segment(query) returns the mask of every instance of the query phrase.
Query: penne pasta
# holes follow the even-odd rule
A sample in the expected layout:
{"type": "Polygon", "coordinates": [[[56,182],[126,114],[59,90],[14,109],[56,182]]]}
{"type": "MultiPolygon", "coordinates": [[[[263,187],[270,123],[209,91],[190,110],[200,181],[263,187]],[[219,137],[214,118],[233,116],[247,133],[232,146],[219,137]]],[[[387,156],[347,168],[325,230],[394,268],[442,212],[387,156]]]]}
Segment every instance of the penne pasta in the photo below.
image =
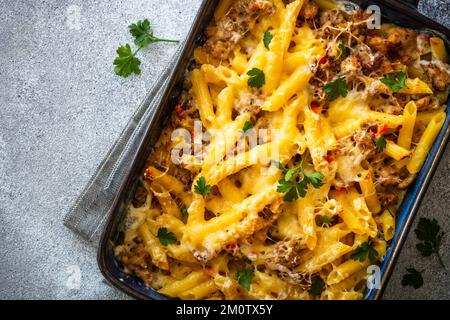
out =
{"type": "Polygon", "coordinates": [[[447,54],[443,40],[389,24],[383,24],[377,33],[370,30],[365,20],[366,14],[357,7],[351,15],[342,3],[331,0],[219,0],[203,36],[198,35],[198,47],[193,49],[193,59],[183,71],[185,79],[173,86],[167,108],[173,108],[171,116],[164,120],[160,109],[155,115],[163,129],[157,142],[152,134],[145,170],[129,197],[122,237],[114,250],[118,264],[126,274],[139,278],[150,288],[169,298],[192,300],[217,300],[278,299],[321,300],[364,299],[367,280],[373,280],[375,266],[383,260],[391,241],[398,239],[396,220],[406,190],[421,169],[446,120],[446,106],[437,107],[447,98],[447,54]],[[403,36],[417,46],[404,46],[391,52],[385,43],[401,44],[403,36]]]}

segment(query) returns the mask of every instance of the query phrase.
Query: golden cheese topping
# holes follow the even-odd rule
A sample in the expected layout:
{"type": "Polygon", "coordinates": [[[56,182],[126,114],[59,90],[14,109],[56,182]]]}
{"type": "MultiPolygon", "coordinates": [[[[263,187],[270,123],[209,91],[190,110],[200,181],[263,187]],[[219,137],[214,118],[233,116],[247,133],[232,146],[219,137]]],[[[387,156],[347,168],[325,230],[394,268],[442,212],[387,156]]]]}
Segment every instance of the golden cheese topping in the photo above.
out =
{"type": "Polygon", "coordinates": [[[360,9],[345,12],[338,3],[328,0],[221,0],[206,34],[206,42],[194,51],[194,62],[187,71],[185,88],[151,156],[128,209],[123,240],[116,248],[116,257],[127,273],[137,277],[162,294],[183,299],[362,299],[369,267],[379,262],[395,233],[395,214],[405,190],[419,171],[445,120],[444,108],[450,76],[446,50],[443,40],[393,25],[385,25],[373,30],[370,13],[360,9]]]}

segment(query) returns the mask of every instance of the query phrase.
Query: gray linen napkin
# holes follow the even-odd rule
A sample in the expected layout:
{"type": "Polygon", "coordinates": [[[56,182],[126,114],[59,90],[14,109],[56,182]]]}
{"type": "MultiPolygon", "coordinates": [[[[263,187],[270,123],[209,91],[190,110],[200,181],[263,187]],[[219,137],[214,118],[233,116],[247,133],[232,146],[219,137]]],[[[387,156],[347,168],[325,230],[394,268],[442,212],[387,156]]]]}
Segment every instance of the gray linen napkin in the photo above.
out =
{"type": "Polygon", "coordinates": [[[163,94],[174,67],[184,45],[180,45],[174,56],[135,112],[119,137],[107,154],[86,186],[64,219],[64,225],[78,234],[84,239],[90,242],[94,245],[97,245],[109,210],[116,195],[123,181],[126,170],[126,164],[129,162],[143,138],[143,133],[148,124],[154,109],[160,102],[163,94]]]}

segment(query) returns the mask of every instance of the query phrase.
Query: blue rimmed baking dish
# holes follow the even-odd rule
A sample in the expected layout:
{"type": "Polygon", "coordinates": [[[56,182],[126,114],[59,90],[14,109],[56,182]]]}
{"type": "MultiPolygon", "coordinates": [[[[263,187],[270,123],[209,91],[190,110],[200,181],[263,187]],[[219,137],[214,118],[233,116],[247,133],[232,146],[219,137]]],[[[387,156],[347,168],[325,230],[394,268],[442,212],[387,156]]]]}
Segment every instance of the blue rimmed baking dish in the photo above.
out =
{"type": "MultiPolygon", "coordinates": [[[[100,242],[97,256],[99,268],[106,279],[117,288],[135,298],[163,300],[170,299],[147,287],[139,278],[125,274],[114,257],[114,247],[118,243],[127,206],[131,199],[148,157],[159,137],[165,120],[171,113],[182,90],[182,84],[186,69],[192,58],[193,51],[202,40],[204,30],[211,20],[215,8],[219,0],[203,0],[187,39],[182,45],[181,53],[168,79],[168,86],[164,92],[160,103],[155,109],[143,139],[129,165],[128,170],[108,214],[107,222],[103,231],[100,242]]],[[[410,186],[398,211],[395,236],[390,243],[384,259],[380,264],[380,284],[377,289],[367,289],[365,293],[365,299],[369,300],[380,299],[385,288],[420,204],[445,148],[450,132],[449,102],[447,102],[447,119],[424,164],[414,183],[410,186]]],[[[445,39],[447,48],[449,48],[450,30],[417,12],[417,0],[400,1],[386,0],[354,0],[353,2],[364,8],[370,5],[378,5],[381,10],[383,22],[392,22],[398,25],[419,30],[426,29],[437,34],[445,39]]],[[[152,98],[148,96],[144,104],[149,105],[152,98]]]]}

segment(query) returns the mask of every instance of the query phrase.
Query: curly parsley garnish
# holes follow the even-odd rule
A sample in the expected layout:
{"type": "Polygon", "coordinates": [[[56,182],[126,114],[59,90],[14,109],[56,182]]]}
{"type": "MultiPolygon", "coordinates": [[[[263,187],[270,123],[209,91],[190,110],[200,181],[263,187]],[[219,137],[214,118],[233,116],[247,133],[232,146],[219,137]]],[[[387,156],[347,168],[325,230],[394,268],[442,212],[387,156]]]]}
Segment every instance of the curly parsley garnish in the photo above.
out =
{"type": "Polygon", "coordinates": [[[308,185],[311,184],[315,189],[320,188],[323,184],[322,180],[324,176],[321,172],[306,173],[303,168],[303,159],[299,166],[295,167],[291,169],[285,168],[281,163],[276,161],[272,161],[277,167],[284,172],[285,176],[278,181],[277,192],[284,193],[283,200],[286,201],[293,201],[299,198],[299,197],[303,198],[306,196],[308,185]]]}
{"type": "Polygon", "coordinates": [[[344,45],[345,44],[341,41],[338,46],[339,50],[339,51],[338,59],[345,59],[348,55],[348,48],[344,45]]]}
{"type": "Polygon", "coordinates": [[[270,50],[269,46],[273,38],[273,35],[268,31],[267,30],[264,34],[263,39],[263,43],[266,49],[269,50],[270,50]]]}
{"type": "Polygon", "coordinates": [[[181,214],[183,217],[187,216],[188,212],[186,207],[182,206],[180,209],[181,214]]]}
{"type": "Polygon", "coordinates": [[[253,269],[247,268],[236,272],[236,277],[240,285],[248,290],[250,289],[250,285],[253,278],[254,278],[254,274],[252,270],[253,269]]]}
{"type": "Polygon", "coordinates": [[[135,44],[139,47],[146,48],[150,43],[163,42],[167,42],[178,43],[178,40],[162,39],[154,36],[153,30],[151,28],[149,20],[145,19],[144,21],[138,21],[137,23],[129,25],[129,30],[131,34],[135,37],[135,44]]]}
{"type": "Polygon", "coordinates": [[[210,193],[211,187],[211,186],[206,183],[206,180],[204,176],[201,176],[197,181],[196,185],[194,187],[194,192],[200,195],[202,195],[204,196],[210,193]]]}
{"type": "Polygon", "coordinates": [[[422,287],[423,283],[423,279],[422,275],[423,271],[417,271],[415,268],[411,267],[406,269],[408,273],[408,274],[403,275],[402,280],[401,282],[402,286],[411,286],[415,289],[422,287]]]}
{"type": "Polygon", "coordinates": [[[363,242],[359,247],[355,249],[351,255],[351,258],[356,261],[357,260],[361,261],[359,262],[364,262],[368,258],[369,261],[372,262],[376,261],[379,254],[378,253],[374,248],[372,242],[363,242]]]}
{"type": "Polygon", "coordinates": [[[154,36],[149,20],[139,21],[137,23],[129,25],[129,30],[131,34],[135,39],[134,43],[139,47],[133,52],[129,44],[126,44],[118,48],[117,53],[118,55],[112,64],[116,65],[114,69],[116,74],[125,78],[129,76],[133,73],[140,76],[141,72],[140,66],[141,62],[136,56],[136,55],[141,49],[146,48],[149,44],[157,42],[178,42],[178,40],[161,39],[154,36]]]}
{"type": "Polygon", "coordinates": [[[332,224],[336,221],[336,217],[331,217],[331,218],[327,216],[324,216],[321,218],[320,225],[326,225],[328,226],[332,224]]]}
{"type": "Polygon", "coordinates": [[[141,70],[139,66],[140,66],[141,62],[135,55],[137,51],[133,53],[129,44],[119,47],[116,52],[117,52],[118,56],[114,61],[115,69],[114,69],[116,74],[126,78],[134,72],[137,76],[141,74],[141,70]]]}
{"type": "Polygon", "coordinates": [[[422,256],[426,257],[430,256],[434,253],[437,257],[441,266],[445,269],[446,267],[441,256],[439,252],[442,243],[442,239],[445,233],[440,231],[440,227],[436,219],[431,220],[426,218],[420,218],[418,226],[414,231],[418,239],[423,242],[417,244],[416,247],[422,255],[422,256]]]}
{"type": "Polygon", "coordinates": [[[316,276],[318,277],[315,277],[313,282],[310,287],[308,291],[311,295],[316,296],[320,296],[323,291],[325,287],[325,283],[321,277],[320,276],[316,276]]]}
{"type": "Polygon", "coordinates": [[[380,136],[376,141],[376,148],[377,152],[381,153],[382,152],[385,150],[387,143],[387,141],[385,137],[384,136],[380,136]]]}
{"type": "Polygon", "coordinates": [[[253,128],[254,125],[253,124],[251,121],[246,121],[244,124],[243,129],[242,129],[244,133],[245,133],[252,128],[253,128]]]}
{"type": "Polygon", "coordinates": [[[166,246],[170,244],[174,244],[178,241],[177,240],[175,236],[174,233],[170,232],[169,232],[167,228],[163,227],[158,230],[157,236],[159,240],[162,245],[166,246]]]}
{"type": "Polygon", "coordinates": [[[407,76],[404,72],[400,72],[395,78],[391,75],[388,75],[388,76],[381,79],[380,81],[391,89],[393,93],[397,93],[400,89],[404,88],[408,88],[405,82],[407,78],[407,76]]]}
{"type": "Polygon", "coordinates": [[[337,79],[325,85],[322,89],[327,95],[329,101],[333,101],[339,97],[346,97],[348,93],[348,90],[346,82],[340,78],[337,79]]]}
{"type": "Polygon", "coordinates": [[[248,81],[248,85],[249,87],[260,88],[265,85],[265,75],[263,71],[257,68],[254,68],[247,72],[247,74],[249,77],[248,81]]]}

